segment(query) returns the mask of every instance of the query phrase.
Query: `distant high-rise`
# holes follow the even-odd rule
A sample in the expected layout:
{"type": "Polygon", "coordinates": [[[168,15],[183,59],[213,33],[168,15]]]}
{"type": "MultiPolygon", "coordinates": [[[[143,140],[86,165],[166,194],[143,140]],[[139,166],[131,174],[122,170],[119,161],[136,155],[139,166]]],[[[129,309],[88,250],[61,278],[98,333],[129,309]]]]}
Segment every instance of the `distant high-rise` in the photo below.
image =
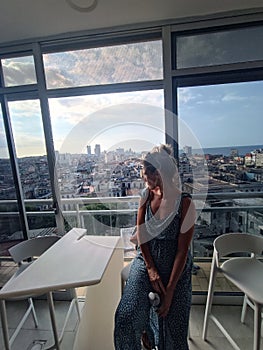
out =
{"type": "Polygon", "coordinates": [[[231,149],[230,156],[230,157],[235,158],[233,157],[238,157],[238,150],[236,149],[231,149]]]}
{"type": "Polygon", "coordinates": [[[96,144],[95,147],[94,152],[97,157],[100,157],[101,153],[101,149],[100,144],[96,144]]]}
{"type": "Polygon", "coordinates": [[[89,155],[93,154],[91,152],[91,147],[89,144],[87,147],[87,154],[89,155]]]}
{"type": "Polygon", "coordinates": [[[192,156],[192,147],[190,146],[186,146],[188,145],[184,146],[183,151],[184,149],[184,153],[187,155],[185,156],[192,156]]]}

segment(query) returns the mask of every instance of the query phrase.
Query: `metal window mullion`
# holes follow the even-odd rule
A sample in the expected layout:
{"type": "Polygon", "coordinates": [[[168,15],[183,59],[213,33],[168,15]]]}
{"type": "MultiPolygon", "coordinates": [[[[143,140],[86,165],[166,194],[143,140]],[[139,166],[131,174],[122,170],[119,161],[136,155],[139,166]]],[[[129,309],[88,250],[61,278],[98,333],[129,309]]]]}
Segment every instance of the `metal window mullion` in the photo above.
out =
{"type": "Polygon", "coordinates": [[[178,127],[177,104],[177,99],[176,95],[174,96],[172,77],[171,75],[172,69],[171,39],[171,30],[170,26],[165,26],[167,27],[163,27],[162,35],[163,41],[163,61],[164,83],[164,96],[165,118],[165,125],[166,143],[173,145],[175,159],[176,158],[178,160],[179,151],[178,142],[178,127]]]}
{"type": "Polygon", "coordinates": [[[21,56],[32,55],[32,45],[31,43],[23,44],[13,44],[15,43],[7,44],[0,45],[0,54],[1,58],[10,58],[17,57],[21,56]]]}
{"type": "Polygon", "coordinates": [[[195,30],[216,28],[216,29],[220,27],[225,29],[225,28],[239,27],[245,24],[252,25],[263,21],[263,13],[262,8],[254,9],[237,10],[229,11],[221,13],[217,13],[206,15],[198,16],[194,18],[192,17],[184,18],[175,20],[171,27],[172,32],[182,32],[191,30],[195,30]]]}
{"type": "Polygon", "coordinates": [[[13,95],[17,94],[18,93],[31,93],[35,91],[36,91],[37,87],[36,84],[31,84],[27,85],[18,86],[6,87],[1,87],[0,90],[0,94],[13,95]]]}
{"type": "Polygon", "coordinates": [[[74,87],[64,88],[51,89],[47,90],[47,94],[49,98],[56,98],[65,97],[80,96],[91,95],[113,93],[126,92],[139,91],[150,90],[163,89],[163,80],[154,80],[152,81],[144,81],[123,83],[107,84],[96,85],[79,87],[78,86],[74,87]]]}
{"type": "Polygon", "coordinates": [[[194,75],[219,73],[222,74],[230,72],[237,74],[239,74],[244,71],[254,71],[262,69],[263,65],[263,60],[259,60],[255,61],[247,62],[227,63],[218,65],[200,66],[185,68],[176,69],[171,72],[172,76],[175,77],[193,76],[194,75]]]}
{"type": "Polygon", "coordinates": [[[1,105],[6,136],[9,153],[10,161],[15,188],[16,192],[17,202],[19,213],[19,217],[24,240],[29,238],[29,230],[27,218],[23,193],[19,171],[14,140],[12,130],[7,99],[5,95],[1,95],[1,105]]]}
{"type": "Polygon", "coordinates": [[[53,199],[53,206],[55,213],[56,223],[59,233],[62,234],[64,233],[64,221],[62,211],[61,201],[57,174],[56,169],[56,159],[55,155],[53,139],[48,98],[46,90],[46,84],[45,79],[43,59],[40,48],[39,44],[35,44],[33,48],[33,52],[34,56],[36,73],[39,95],[40,105],[41,110],[43,127],[44,131],[46,148],[47,152],[47,157],[51,187],[53,199]]]}
{"type": "Polygon", "coordinates": [[[160,38],[161,34],[161,23],[156,23],[151,26],[148,23],[146,28],[138,28],[138,26],[135,28],[119,28],[114,27],[101,30],[100,29],[84,31],[65,35],[65,34],[39,40],[41,47],[41,49],[44,54],[49,53],[67,50],[75,50],[113,45],[126,44],[144,40],[155,40],[160,38]]]}

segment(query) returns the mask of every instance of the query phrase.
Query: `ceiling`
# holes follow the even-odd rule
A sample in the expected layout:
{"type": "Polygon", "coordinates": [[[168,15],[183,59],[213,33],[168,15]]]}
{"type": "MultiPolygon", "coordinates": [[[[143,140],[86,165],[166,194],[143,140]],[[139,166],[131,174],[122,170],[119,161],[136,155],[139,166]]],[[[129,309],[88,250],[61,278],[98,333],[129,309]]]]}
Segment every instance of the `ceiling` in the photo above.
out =
{"type": "MultiPolygon", "coordinates": [[[[263,8],[263,0],[97,0],[97,6],[91,12],[80,12],[70,7],[67,0],[1,0],[0,9],[0,44],[8,42],[61,35],[67,33],[134,24],[175,19],[185,17],[189,17],[212,14],[229,11],[238,10],[244,10],[254,8],[263,8]]],[[[81,7],[93,5],[94,0],[71,0],[77,5],[81,7]]]]}

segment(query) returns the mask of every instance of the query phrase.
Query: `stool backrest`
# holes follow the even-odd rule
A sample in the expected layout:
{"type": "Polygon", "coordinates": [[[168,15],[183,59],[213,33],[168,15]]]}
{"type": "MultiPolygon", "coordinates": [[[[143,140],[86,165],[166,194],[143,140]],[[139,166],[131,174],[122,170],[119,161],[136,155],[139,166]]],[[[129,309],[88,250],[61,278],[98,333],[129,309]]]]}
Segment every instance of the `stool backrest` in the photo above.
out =
{"type": "Polygon", "coordinates": [[[261,236],[244,233],[227,233],[229,234],[224,234],[216,238],[214,242],[214,247],[218,254],[218,258],[228,255],[232,253],[248,253],[258,255],[262,255],[263,251],[263,237],[261,236]]]}
{"type": "Polygon", "coordinates": [[[31,258],[35,256],[37,257],[44,253],[44,252],[56,242],[61,238],[58,236],[53,235],[51,236],[44,236],[38,237],[23,241],[17,244],[9,249],[9,252],[15,262],[18,263],[22,262],[24,260],[31,258]]]}

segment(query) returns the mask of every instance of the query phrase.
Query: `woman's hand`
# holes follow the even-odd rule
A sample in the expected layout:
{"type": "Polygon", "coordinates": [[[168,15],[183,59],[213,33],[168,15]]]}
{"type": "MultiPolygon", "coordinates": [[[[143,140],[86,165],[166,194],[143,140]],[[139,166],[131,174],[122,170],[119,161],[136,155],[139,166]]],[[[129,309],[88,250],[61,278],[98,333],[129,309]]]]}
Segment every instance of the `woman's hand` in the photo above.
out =
{"type": "Polygon", "coordinates": [[[165,293],[165,289],[159,274],[155,267],[151,267],[149,268],[147,268],[149,278],[152,286],[155,292],[156,292],[161,295],[165,293]]]}
{"type": "Polygon", "coordinates": [[[130,237],[130,242],[136,245],[137,247],[138,243],[137,232],[130,237]]]}
{"type": "Polygon", "coordinates": [[[161,295],[161,303],[160,307],[159,307],[157,312],[160,317],[166,317],[168,313],[172,302],[173,296],[173,291],[167,289],[165,293],[161,295]]]}

